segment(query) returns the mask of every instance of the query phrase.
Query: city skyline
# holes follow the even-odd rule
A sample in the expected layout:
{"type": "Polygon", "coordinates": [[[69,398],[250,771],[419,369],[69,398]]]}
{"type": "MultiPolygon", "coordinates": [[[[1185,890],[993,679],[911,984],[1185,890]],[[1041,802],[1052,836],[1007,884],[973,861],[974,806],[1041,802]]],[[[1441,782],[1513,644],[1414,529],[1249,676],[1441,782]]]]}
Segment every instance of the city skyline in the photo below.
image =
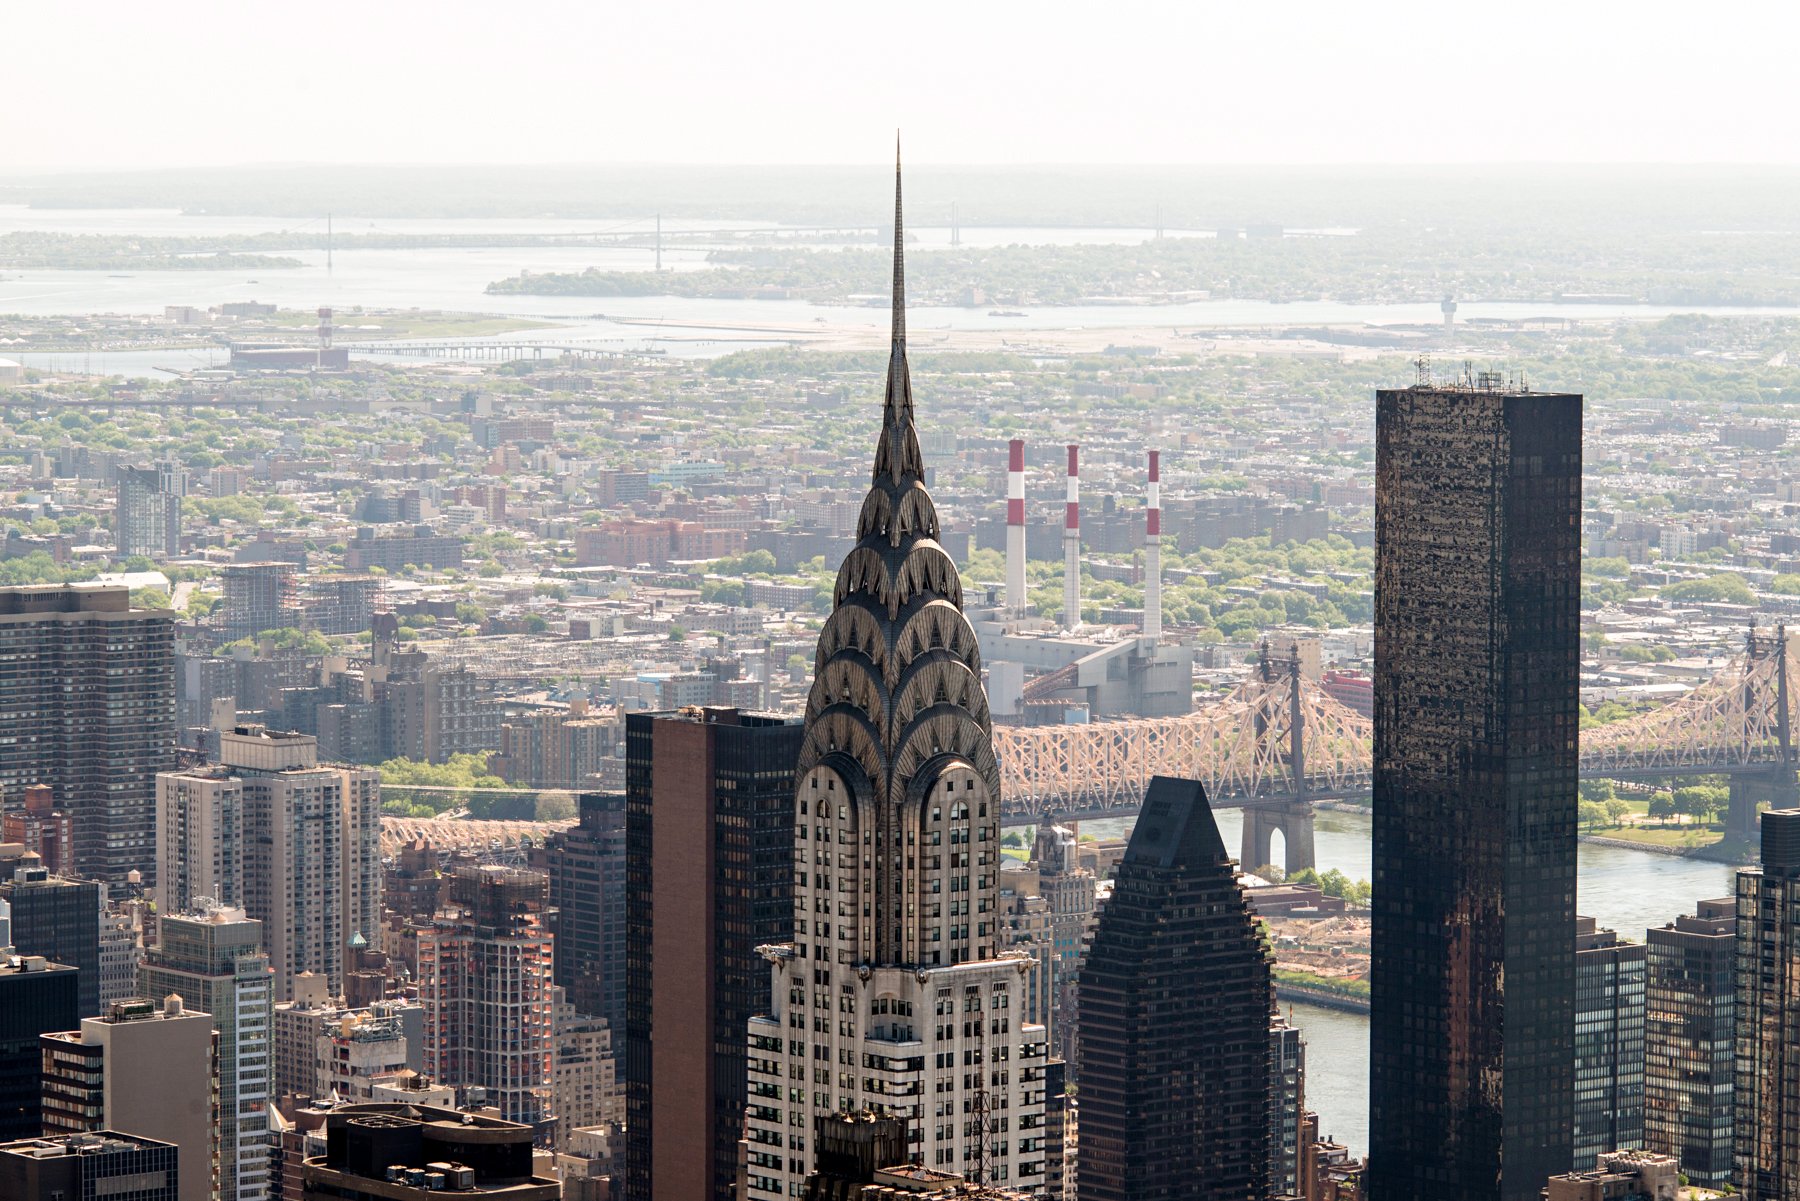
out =
{"type": "MultiPolygon", "coordinates": [[[[896,1189],[947,1188],[974,1201],[1328,1201],[1677,1199],[1681,1177],[1772,1201],[1800,1188],[1800,1130],[1788,1115],[1800,890],[1800,474],[1800,264],[1779,182],[1791,168],[1505,166],[1511,134],[1554,156],[1606,137],[1619,154],[1719,70],[1711,31],[1695,40],[1691,74],[1609,130],[1581,117],[1678,47],[1656,16],[1615,41],[1655,53],[1572,80],[1562,68],[1613,21],[1577,13],[1496,99],[1366,87],[1382,54],[1481,29],[1466,13],[1382,43],[1385,20],[1295,15],[1289,69],[1329,68],[1177,137],[1164,127],[1259,70],[1269,15],[1230,13],[1204,28],[1147,8],[1101,23],[1007,150],[1091,145],[1111,113],[1152,106],[1111,170],[953,167],[975,141],[1012,130],[976,101],[1058,64],[1065,14],[1014,30],[1002,68],[953,75],[919,114],[942,166],[920,223],[904,205],[897,144],[891,217],[858,166],[381,171],[174,170],[187,127],[153,123],[165,174],[0,177],[0,670],[0,1000],[0,1130],[0,1170],[41,1160],[40,1193],[127,1155],[154,1188],[194,1201],[512,1195],[531,1201],[884,1201],[896,1189]],[[1410,133],[1457,127],[1502,164],[1166,170],[1130,156],[1283,130],[1264,151],[1367,126],[1337,151],[1388,144],[1372,113],[1430,107],[1410,133]],[[1234,63],[1167,105],[1169,67],[1234,63]],[[1319,111],[1357,69],[1356,101],[1319,111]]],[[[596,70],[669,18],[627,13],[580,81],[557,73],[596,18],[566,11],[523,89],[509,24],[451,101],[426,87],[385,136],[417,152],[446,128],[480,147],[488,120],[585,88],[665,97],[663,150],[693,144],[695,96],[739,88],[713,136],[853,74],[828,117],[733,147],[833,145],[889,89],[941,78],[1017,21],[1003,8],[893,29],[885,78],[843,55],[749,93],[744,81],[816,48],[877,43],[865,17],[795,29],[733,13],[688,29],[683,67],[706,85],[655,91],[656,50],[609,78],[596,70]]],[[[371,14],[335,59],[299,62],[330,18],[268,48],[239,109],[261,123],[396,42],[406,9],[371,14]]],[[[452,74],[468,53],[456,11],[408,45],[452,74]]],[[[381,113],[415,67],[332,93],[381,113]]],[[[599,121],[595,140],[626,145],[649,126],[599,121]]],[[[243,32],[181,23],[197,52],[243,32]]],[[[543,120],[504,148],[520,155],[565,123],[543,120]]],[[[1686,125],[1666,119],[1657,140],[1678,161],[1686,125]]],[[[156,98],[182,114],[186,77],[156,98]]]]}

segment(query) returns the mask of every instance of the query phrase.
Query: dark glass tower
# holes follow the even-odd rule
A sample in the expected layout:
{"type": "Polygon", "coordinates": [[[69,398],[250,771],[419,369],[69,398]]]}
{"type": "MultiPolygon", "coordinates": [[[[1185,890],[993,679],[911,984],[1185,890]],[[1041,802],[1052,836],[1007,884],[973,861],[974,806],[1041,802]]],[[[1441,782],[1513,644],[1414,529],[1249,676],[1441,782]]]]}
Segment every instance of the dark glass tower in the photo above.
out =
{"type": "Polygon", "coordinates": [[[1741,870],[1736,877],[1736,1011],[1734,1179],[1746,1201],[1785,1201],[1800,1194],[1800,1066],[1793,1050],[1800,1045],[1800,938],[1800,808],[1764,812],[1761,827],[1761,867],[1741,870]]]}
{"type": "Polygon", "coordinates": [[[550,837],[533,859],[533,866],[547,875],[555,948],[554,980],[567,991],[569,1001],[580,1014],[605,1018],[617,1046],[623,1043],[625,1019],[626,940],[625,935],[626,820],[624,795],[613,793],[584,793],[579,798],[580,824],[550,837]]]}
{"type": "Polygon", "coordinates": [[[40,957],[0,957],[0,1140],[34,1137],[40,1133],[42,1061],[39,1038],[46,1033],[70,1029],[79,1024],[77,971],[70,966],[44,962],[40,957]]]}
{"type": "Polygon", "coordinates": [[[627,716],[627,964],[624,1074],[627,1116],[626,1201],[653,1201],[676,1196],[701,1201],[733,1201],[747,1090],[746,1029],[767,971],[755,948],[792,939],[794,781],[803,730],[801,721],[720,708],[627,716]]]}
{"type": "Polygon", "coordinates": [[[1582,398],[1483,385],[1380,391],[1377,398],[1370,1197],[1378,1201],[1454,1196],[1465,1201],[1534,1200],[1549,1176],[1567,1171],[1572,1149],[1573,948],[1575,944],[1578,625],[1582,398]]]}
{"type": "Polygon", "coordinates": [[[1080,1141],[1077,1182],[1080,1201],[1260,1201],[1270,1195],[1270,971],[1267,955],[1199,781],[1155,777],[1152,782],[1079,979],[1080,1141]]]}
{"type": "Polygon", "coordinates": [[[1647,1150],[1675,1156],[1693,1183],[1718,1189],[1733,1180],[1733,1087],[1736,996],[1735,969],[1735,899],[1725,898],[1698,902],[1695,914],[1648,932],[1645,1101],[1647,1150]]]}
{"type": "MultiPolygon", "coordinates": [[[[77,1017],[100,1016],[100,935],[101,887],[95,882],[52,877],[41,867],[13,868],[11,878],[0,880],[0,897],[11,904],[12,940],[18,954],[39,956],[78,969],[77,1017]]],[[[0,858],[0,871],[8,870],[10,862],[0,858]]]]}

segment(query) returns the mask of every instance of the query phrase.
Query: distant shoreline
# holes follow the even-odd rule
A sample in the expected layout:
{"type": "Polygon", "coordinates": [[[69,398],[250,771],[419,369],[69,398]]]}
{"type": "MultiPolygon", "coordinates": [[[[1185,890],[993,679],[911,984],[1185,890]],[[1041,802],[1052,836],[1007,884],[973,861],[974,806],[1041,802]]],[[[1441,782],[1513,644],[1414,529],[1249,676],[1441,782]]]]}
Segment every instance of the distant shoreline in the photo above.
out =
{"type": "Polygon", "coordinates": [[[1367,1015],[1371,1012],[1369,1001],[1349,996],[1317,990],[1303,986],[1284,983],[1277,980],[1275,987],[1278,1000],[1297,1002],[1354,1014],[1367,1015]]]}
{"type": "Polygon", "coordinates": [[[1735,853],[1724,843],[1718,842],[1696,847],[1671,846],[1591,834],[1580,834],[1579,838],[1581,842],[1613,848],[1683,858],[1689,858],[1735,865],[1753,865],[1756,861],[1754,851],[1747,847],[1735,853]]]}

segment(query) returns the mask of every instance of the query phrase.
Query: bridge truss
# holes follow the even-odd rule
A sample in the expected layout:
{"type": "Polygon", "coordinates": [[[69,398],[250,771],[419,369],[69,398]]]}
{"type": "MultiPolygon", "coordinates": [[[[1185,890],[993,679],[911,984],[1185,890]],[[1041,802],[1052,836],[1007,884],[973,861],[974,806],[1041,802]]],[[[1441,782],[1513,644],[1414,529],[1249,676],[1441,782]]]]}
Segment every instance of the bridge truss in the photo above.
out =
{"type": "MultiPolygon", "coordinates": [[[[1304,676],[1295,663],[1271,663],[1265,654],[1258,672],[1221,702],[1183,716],[1061,726],[995,728],[994,736],[1008,821],[1017,825],[1048,816],[1089,817],[1135,813],[1151,775],[1166,774],[1201,779],[1214,806],[1226,807],[1341,795],[1367,788],[1372,772],[1372,721],[1345,707],[1304,676]]],[[[1583,778],[1658,778],[1673,775],[1759,772],[1797,765],[1793,738],[1797,649],[1779,626],[1773,635],[1749,632],[1744,651],[1715,676],[1680,699],[1630,719],[1593,727],[1581,735],[1578,770],[1583,778]]]]}
{"type": "Polygon", "coordinates": [[[1256,673],[1221,701],[1183,716],[1048,726],[1001,726],[994,729],[994,743],[1009,822],[1030,821],[1048,815],[1068,817],[1135,812],[1152,775],[1201,779],[1215,806],[1243,805],[1266,798],[1341,795],[1368,786],[1373,721],[1339,702],[1302,674],[1297,662],[1274,663],[1265,655],[1256,673]]]}
{"type": "MultiPolygon", "coordinates": [[[[1187,715],[1070,725],[996,727],[993,734],[1008,824],[1026,824],[1048,817],[1087,818],[1136,813],[1151,776],[1161,774],[1201,779],[1215,807],[1260,806],[1357,793],[1369,787],[1372,767],[1372,721],[1340,703],[1302,673],[1296,661],[1272,662],[1265,653],[1257,671],[1223,700],[1187,715]]],[[[1722,671],[1680,699],[1628,719],[1591,728],[1580,736],[1580,775],[1585,778],[1652,779],[1671,775],[1792,771],[1798,764],[1793,741],[1797,649],[1779,626],[1772,636],[1750,631],[1744,649],[1722,671]]],[[[523,838],[537,838],[567,823],[384,819],[383,852],[421,835],[439,846],[479,846],[503,856],[523,838]]]]}
{"type": "Polygon", "coordinates": [[[1753,628],[1747,636],[1745,650],[1727,668],[1679,700],[1635,717],[1589,729],[1581,735],[1580,755],[1582,776],[1630,778],[1641,775],[1736,772],[1794,766],[1792,688],[1796,647],[1790,646],[1783,626],[1772,636],[1760,636],[1753,628]]]}

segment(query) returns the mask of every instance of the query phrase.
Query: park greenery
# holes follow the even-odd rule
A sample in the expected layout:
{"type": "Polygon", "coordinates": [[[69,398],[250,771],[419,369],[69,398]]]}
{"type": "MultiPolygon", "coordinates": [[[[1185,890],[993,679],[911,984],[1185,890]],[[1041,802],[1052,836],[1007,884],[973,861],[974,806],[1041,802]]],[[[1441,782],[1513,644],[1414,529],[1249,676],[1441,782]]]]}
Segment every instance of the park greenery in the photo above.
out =
{"type": "Polygon", "coordinates": [[[455,753],[442,763],[429,763],[402,757],[390,759],[379,764],[383,785],[383,812],[391,816],[428,818],[456,812],[477,819],[564,821],[575,817],[575,803],[567,791],[514,787],[488,770],[485,755],[474,753],[455,753]],[[410,792],[408,785],[463,790],[492,789],[500,792],[410,792]]]}
{"type": "Polygon", "coordinates": [[[224,644],[220,649],[226,653],[239,648],[257,650],[266,647],[276,652],[313,657],[322,656],[332,652],[332,644],[326,637],[314,630],[302,630],[292,626],[261,631],[255,635],[224,644]]]}
{"type": "Polygon", "coordinates": [[[1305,868],[1286,876],[1286,883],[1317,885],[1324,896],[1342,899],[1352,908],[1366,909],[1370,903],[1372,887],[1369,881],[1353,879],[1340,870],[1333,868],[1321,873],[1311,868],[1305,868]]]}

